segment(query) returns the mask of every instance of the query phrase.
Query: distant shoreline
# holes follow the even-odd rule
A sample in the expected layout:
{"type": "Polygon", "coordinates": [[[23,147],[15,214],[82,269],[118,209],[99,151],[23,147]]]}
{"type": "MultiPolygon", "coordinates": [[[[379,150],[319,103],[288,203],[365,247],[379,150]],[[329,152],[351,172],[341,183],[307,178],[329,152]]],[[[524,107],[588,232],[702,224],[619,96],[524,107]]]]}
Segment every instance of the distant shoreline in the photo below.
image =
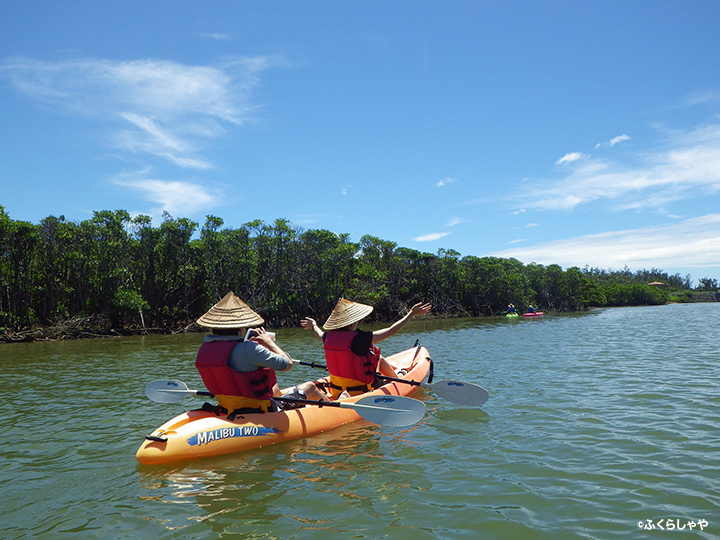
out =
{"type": "MultiPolygon", "coordinates": [[[[135,325],[122,328],[112,328],[106,318],[98,316],[79,317],[46,327],[17,331],[10,331],[0,327],[0,343],[25,343],[38,341],[45,342],[50,342],[66,340],[103,338],[129,336],[191,333],[201,333],[206,330],[193,323],[187,326],[180,325],[172,327],[144,327],[135,325]]],[[[716,301],[712,292],[694,292],[691,298],[680,301],[669,300],[666,304],[693,303],[711,303],[716,301]]],[[[615,307],[644,307],[642,306],[611,306],[615,307]]],[[[544,313],[551,313],[547,309],[544,313]]],[[[467,318],[465,317],[452,317],[456,318],[467,318]]],[[[504,316],[504,314],[494,316],[504,316]]]]}

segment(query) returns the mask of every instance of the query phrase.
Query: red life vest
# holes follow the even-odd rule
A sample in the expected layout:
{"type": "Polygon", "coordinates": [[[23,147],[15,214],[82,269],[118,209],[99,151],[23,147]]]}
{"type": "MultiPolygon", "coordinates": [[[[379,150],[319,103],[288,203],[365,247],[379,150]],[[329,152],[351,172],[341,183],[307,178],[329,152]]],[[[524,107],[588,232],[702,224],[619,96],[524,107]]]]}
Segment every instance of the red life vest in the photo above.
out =
{"type": "Polygon", "coordinates": [[[355,331],[328,331],[325,336],[324,347],[328,370],[331,376],[355,380],[368,385],[373,384],[380,356],[380,349],[373,345],[365,356],[359,356],[353,353],[350,347],[353,339],[359,333],[355,331]]]}
{"type": "Polygon", "coordinates": [[[236,340],[230,341],[216,341],[206,342],[201,345],[197,356],[195,365],[198,370],[207,389],[216,396],[238,396],[255,400],[269,401],[272,396],[273,387],[277,381],[276,375],[274,370],[262,367],[250,372],[240,372],[230,368],[227,364],[232,349],[242,341],[236,340]]]}

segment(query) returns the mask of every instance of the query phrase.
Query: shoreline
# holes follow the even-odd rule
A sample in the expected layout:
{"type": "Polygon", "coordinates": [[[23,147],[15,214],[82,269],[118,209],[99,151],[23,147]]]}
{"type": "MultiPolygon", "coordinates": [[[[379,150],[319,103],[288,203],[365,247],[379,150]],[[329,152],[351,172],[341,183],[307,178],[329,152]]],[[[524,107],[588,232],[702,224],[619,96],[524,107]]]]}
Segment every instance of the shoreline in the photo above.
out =
{"type": "Polygon", "coordinates": [[[0,328],[0,343],[26,343],[38,341],[45,342],[79,339],[88,339],[157,334],[171,334],[201,332],[200,328],[193,323],[186,327],[182,326],[172,327],[144,327],[137,325],[131,325],[126,327],[114,328],[110,325],[108,320],[100,316],[80,317],[48,326],[25,330],[13,331],[6,328],[0,328]]]}
{"type": "MultiPolygon", "coordinates": [[[[139,325],[130,325],[126,327],[114,328],[109,324],[109,320],[102,316],[92,316],[90,317],[79,317],[48,326],[25,330],[13,331],[6,328],[0,328],[0,343],[11,343],[48,342],[77,339],[91,339],[156,334],[203,333],[205,330],[194,323],[186,326],[179,325],[172,327],[143,327],[139,325]]],[[[666,305],[682,303],[712,303],[716,301],[711,295],[713,293],[707,293],[707,297],[698,298],[697,296],[685,301],[669,300],[666,305]]],[[[617,307],[643,307],[641,306],[604,306],[608,308],[617,307]]],[[[545,313],[552,313],[546,310],[545,313]]]]}

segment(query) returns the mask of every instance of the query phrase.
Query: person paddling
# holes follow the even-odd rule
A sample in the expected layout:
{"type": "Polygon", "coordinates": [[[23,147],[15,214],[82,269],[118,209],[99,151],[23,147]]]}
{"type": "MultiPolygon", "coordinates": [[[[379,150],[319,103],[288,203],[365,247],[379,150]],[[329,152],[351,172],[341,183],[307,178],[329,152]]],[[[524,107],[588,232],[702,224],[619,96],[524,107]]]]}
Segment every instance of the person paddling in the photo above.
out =
{"type": "MultiPolygon", "coordinates": [[[[207,389],[217,397],[222,414],[232,413],[237,414],[257,412],[268,412],[276,409],[271,398],[281,396],[276,375],[276,371],[289,371],[293,364],[291,357],[278,346],[271,335],[264,330],[264,319],[231,291],[198,320],[197,324],[211,330],[212,334],[206,335],[197,355],[195,364],[207,389]],[[247,341],[242,337],[248,328],[253,328],[252,336],[247,341]]],[[[294,396],[326,401],[327,397],[312,383],[306,383],[293,389],[294,396]]]]}
{"type": "Polygon", "coordinates": [[[397,378],[397,374],[389,363],[381,356],[380,351],[374,344],[390,337],[398,332],[412,317],[430,312],[431,304],[421,302],[414,305],[406,315],[389,327],[374,331],[357,330],[358,323],[373,311],[373,307],[341,298],[323,326],[325,333],[313,318],[307,316],[299,322],[303,328],[312,330],[323,343],[330,379],[329,385],[331,396],[335,399],[342,393],[346,392],[354,396],[375,389],[375,373],[397,378]]]}

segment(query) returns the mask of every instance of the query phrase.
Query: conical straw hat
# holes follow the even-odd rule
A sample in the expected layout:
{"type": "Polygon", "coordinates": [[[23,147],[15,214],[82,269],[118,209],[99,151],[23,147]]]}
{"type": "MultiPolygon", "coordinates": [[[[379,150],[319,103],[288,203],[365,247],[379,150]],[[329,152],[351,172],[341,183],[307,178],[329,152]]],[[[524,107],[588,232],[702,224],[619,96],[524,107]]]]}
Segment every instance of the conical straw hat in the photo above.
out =
{"type": "Polygon", "coordinates": [[[363,319],[373,311],[373,307],[341,298],[336,305],[323,327],[326,330],[334,330],[348,326],[363,319]]]}
{"type": "Polygon", "coordinates": [[[264,323],[263,318],[254,311],[231,291],[216,304],[206,313],[197,320],[197,324],[209,328],[248,328],[260,326],[264,323]]]}

